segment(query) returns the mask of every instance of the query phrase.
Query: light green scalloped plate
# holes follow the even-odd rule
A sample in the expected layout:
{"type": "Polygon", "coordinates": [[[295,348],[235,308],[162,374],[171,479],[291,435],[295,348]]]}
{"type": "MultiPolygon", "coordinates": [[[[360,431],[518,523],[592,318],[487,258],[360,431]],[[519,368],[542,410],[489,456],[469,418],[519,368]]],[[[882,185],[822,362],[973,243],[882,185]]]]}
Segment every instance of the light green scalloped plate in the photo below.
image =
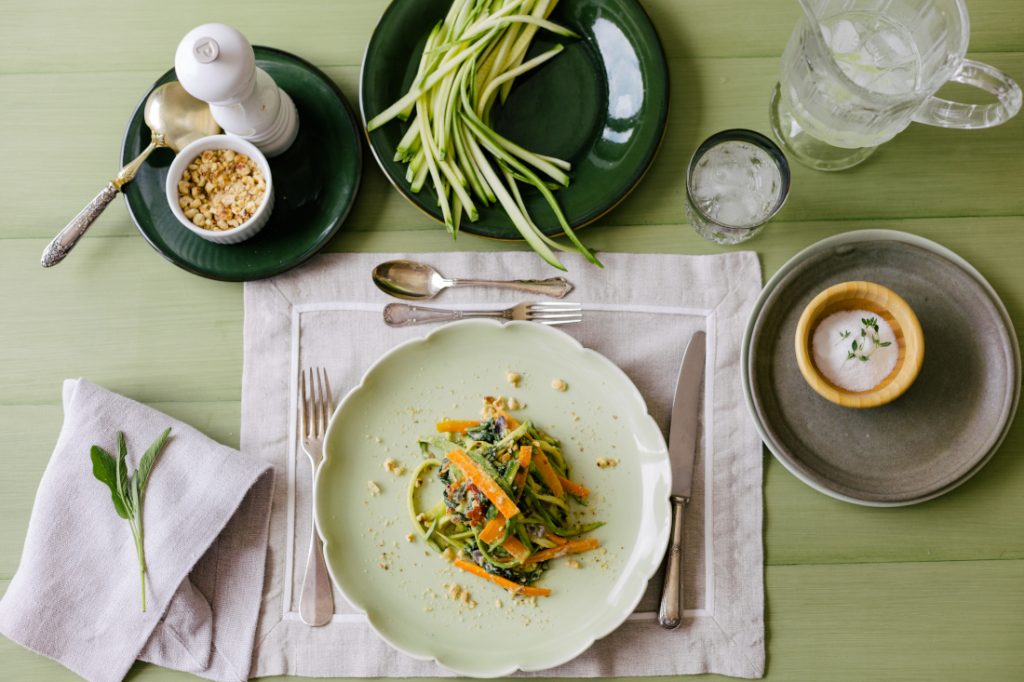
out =
{"type": "MultiPolygon", "coordinates": [[[[332,576],[348,601],[366,613],[373,628],[393,647],[415,658],[436,660],[442,667],[470,676],[491,677],[549,668],[571,660],[620,625],[634,609],[662,559],[668,541],[670,470],[665,442],[640,393],[618,366],[558,330],[531,323],[476,321],[456,322],[398,347],[383,356],[339,405],[328,428],[324,462],[315,482],[315,510],[332,576]],[[579,570],[557,560],[539,584],[552,589],[554,594],[533,604],[449,565],[419,540],[410,543],[405,537],[414,530],[405,505],[410,476],[385,472],[384,461],[390,456],[411,471],[421,458],[416,438],[434,432],[435,422],[443,418],[478,418],[482,396],[511,395],[526,405],[515,416],[532,420],[561,441],[575,478],[592,490],[591,504],[583,520],[600,519],[608,524],[594,532],[606,551],[581,555],[579,570]],[[449,597],[444,586],[454,582],[471,591],[474,609],[449,597]],[[599,469],[594,462],[599,456],[621,460],[616,468],[599,469]],[[512,389],[505,376],[510,369],[523,375],[520,387],[512,389]],[[569,389],[561,393],[550,386],[553,378],[567,381],[569,389]],[[380,487],[379,495],[370,492],[370,480],[380,487]]],[[[423,490],[431,505],[440,498],[440,485],[431,481],[423,490]]]]}

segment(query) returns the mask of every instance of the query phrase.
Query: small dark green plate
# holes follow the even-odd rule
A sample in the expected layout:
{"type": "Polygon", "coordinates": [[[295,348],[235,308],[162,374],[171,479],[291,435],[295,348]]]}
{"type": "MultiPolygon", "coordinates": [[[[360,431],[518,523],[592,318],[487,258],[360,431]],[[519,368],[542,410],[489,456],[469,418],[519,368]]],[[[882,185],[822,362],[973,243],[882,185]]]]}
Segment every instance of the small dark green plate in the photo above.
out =
{"type": "MultiPolygon", "coordinates": [[[[636,0],[561,0],[550,19],[578,33],[582,39],[563,38],[538,30],[526,59],[547,50],[560,41],[567,49],[550,61],[517,79],[505,106],[494,109],[495,130],[532,151],[565,159],[572,164],[569,187],[554,194],[571,226],[578,227],[599,218],[613,208],[637,185],[656,155],[667,121],[669,90],[667,65],[660,41],[650,19],[636,0]]],[[[408,92],[429,30],[445,15],[451,0],[394,0],[385,11],[367,47],[361,74],[360,105],[364,123],[408,92]]],[[[439,221],[442,217],[432,188],[413,194],[405,177],[406,165],[393,160],[394,152],[408,125],[396,120],[368,134],[372,152],[386,175],[405,197],[439,221]]],[[[462,231],[502,239],[520,239],[520,235],[499,205],[481,208],[478,222],[462,221],[462,231]]],[[[523,194],[531,217],[546,234],[556,235],[562,232],[543,197],[532,188],[523,194]]]]}
{"type": "MultiPolygon", "coordinates": [[[[337,86],[319,69],[294,55],[271,48],[254,46],[257,66],[268,72],[295,103],[299,118],[299,133],[293,145],[282,154],[269,160],[275,191],[275,206],[268,224],[255,237],[235,245],[214,244],[191,233],[176,220],[168,205],[165,193],[165,178],[174,154],[164,148],[153,153],[124,192],[131,217],[146,240],[164,257],[187,271],[209,278],[230,281],[244,281],[269,277],[299,265],[320,250],[339,229],[352,206],[360,183],[362,164],[360,128],[357,119],[337,86]]],[[[150,142],[150,133],[143,120],[144,97],[131,117],[122,145],[122,164],[132,160],[150,142]]],[[[175,79],[173,68],[156,81],[153,87],[175,79]]]]}

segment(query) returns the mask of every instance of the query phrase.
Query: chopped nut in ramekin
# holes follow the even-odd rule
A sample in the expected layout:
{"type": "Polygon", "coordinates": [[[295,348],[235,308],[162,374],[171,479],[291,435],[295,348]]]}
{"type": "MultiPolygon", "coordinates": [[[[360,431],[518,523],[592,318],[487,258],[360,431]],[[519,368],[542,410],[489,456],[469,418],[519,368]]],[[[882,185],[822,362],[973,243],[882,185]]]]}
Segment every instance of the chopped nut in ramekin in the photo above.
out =
{"type": "Polygon", "coordinates": [[[267,188],[266,179],[255,160],[246,155],[230,149],[207,149],[189,163],[178,182],[178,204],[187,219],[198,227],[209,230],[222,231],[239,227],[253,217],[265,199],[267,188]]]}

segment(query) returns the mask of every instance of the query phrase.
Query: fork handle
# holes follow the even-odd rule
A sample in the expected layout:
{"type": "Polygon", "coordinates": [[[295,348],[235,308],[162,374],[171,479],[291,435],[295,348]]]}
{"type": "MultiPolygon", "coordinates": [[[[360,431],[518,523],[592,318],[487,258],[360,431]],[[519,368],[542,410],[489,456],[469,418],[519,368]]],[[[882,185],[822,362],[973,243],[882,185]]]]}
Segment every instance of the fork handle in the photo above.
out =
{"type": "Polygon", "coordinates": [[[557,298],[563,298],[573,290],[573,284],[561,276],[540,280],[533,279],[527,280],[520,279],[504,281],[469,279],[452,279],[452,286],[482,286],[509,289],[557,298]]]}
{"type": "Polygon", "coordinates": [[[299,611],[301,620],[305,623],[312,626],[320,626],[330,622],[334,612],[334,605],[331,581],[326,566],[323,547],[314,518],[310,547],[300,598],[299,611]]]}
{"type": "Polygon", "coordinates": [[[391,303],[384,307],[383,317],[386,324],[393,327],[400,327],[426,323],[444,322],[463,319],[484,317],[491,318],[504,318],[506,315],[505,311],[498,310],[484,311],[467,311],[435,308],[399,303],[391,303]]]}

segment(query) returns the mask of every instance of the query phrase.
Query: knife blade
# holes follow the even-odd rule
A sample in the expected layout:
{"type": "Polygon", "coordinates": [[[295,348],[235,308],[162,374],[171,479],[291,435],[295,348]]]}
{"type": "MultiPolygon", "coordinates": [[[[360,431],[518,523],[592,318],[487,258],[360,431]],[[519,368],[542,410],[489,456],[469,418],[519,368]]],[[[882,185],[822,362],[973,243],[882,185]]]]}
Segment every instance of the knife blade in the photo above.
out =
{"type": "Polygon", "coordinates": [[[658,619],[660,625],[668,629],[675,629],[681,624],[683,610],[682,601],[682,539],[685,508],[691,495],[694,464],[696,452],[700,396],[706,353],[706,334],[702,331],[697,331],[687,345],[681,365],[672,407],[668,446],[668,450],[672,475],[672,491],[670,497],[673,509],[672,519],[671,540],[658,619]]]}

